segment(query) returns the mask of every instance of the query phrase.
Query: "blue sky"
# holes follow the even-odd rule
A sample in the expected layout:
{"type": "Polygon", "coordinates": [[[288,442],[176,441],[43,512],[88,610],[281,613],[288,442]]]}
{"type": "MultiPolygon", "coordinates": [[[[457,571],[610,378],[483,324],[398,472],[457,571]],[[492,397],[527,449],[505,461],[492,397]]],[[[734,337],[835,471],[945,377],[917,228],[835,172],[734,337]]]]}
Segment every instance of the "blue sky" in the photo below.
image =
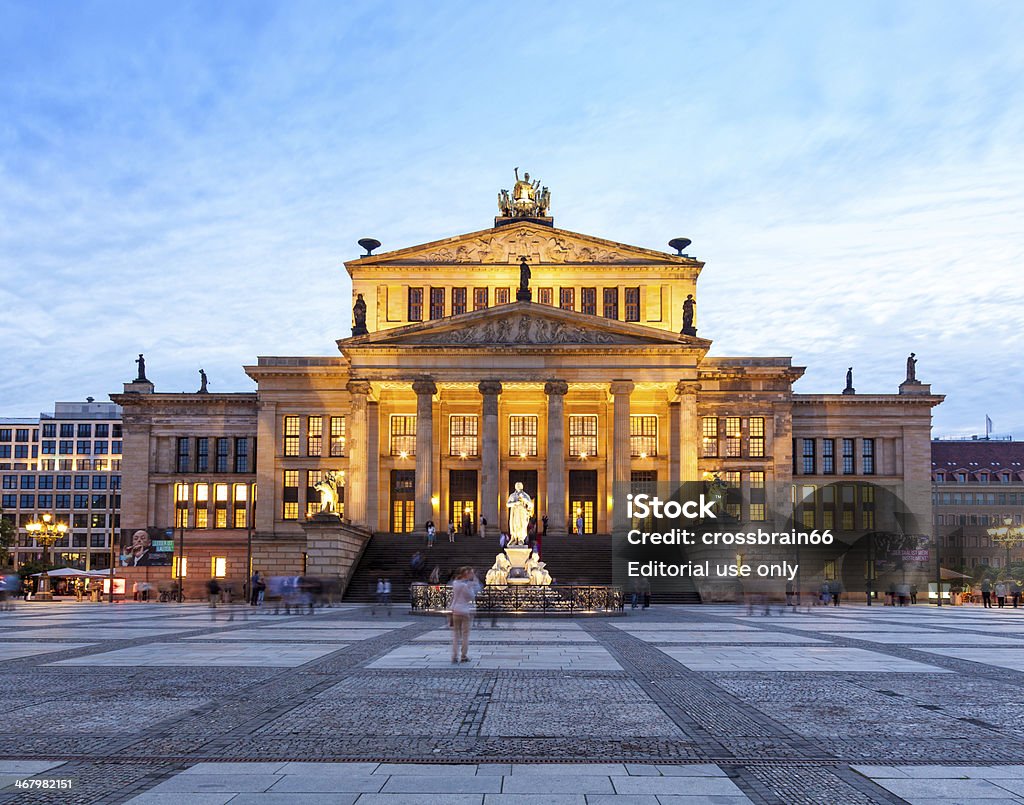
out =
{"type": "Polygon", "coordinates": [[[655,249],[682,235],[707,264],[699,288],[699,327],[717,355],[789,355],[808,368],[799,392],[839,391],[851,364],[859,392],[895,392],[911,350],[919,354],[918,376],[948,398],[935,414],[936,434],[978,433],[988,412],[998,430],[1024,436],[1022,397],[1024,297],[1024,4],[972,2],[670,2],[451,3],[177,2],[0,2],[0,350],[0,416],[33,415],[59,399],[104,398],[134,376],[134,357],[142,351],[159,391],[195,390],[202,366],[214,392],[253,389],[240,367],[260,355],[331,354],[350,326],[350,288],[341,262],[358,255],[357,238],[373,235],[391,249],[487,227],[495,214],[495,196],[518,164],[551,187],[556,225],[655,249]]]}

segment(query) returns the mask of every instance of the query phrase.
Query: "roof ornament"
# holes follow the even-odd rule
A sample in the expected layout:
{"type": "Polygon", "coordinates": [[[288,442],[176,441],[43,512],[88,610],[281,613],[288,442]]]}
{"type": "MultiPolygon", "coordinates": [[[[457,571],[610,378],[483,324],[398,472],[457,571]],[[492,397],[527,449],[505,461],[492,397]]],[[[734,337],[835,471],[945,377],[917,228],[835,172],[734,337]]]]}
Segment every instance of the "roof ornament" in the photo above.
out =
{"type": "Polygon", "coordinates": [[[498,197],[499,210],[502,216],[510,218],[542,218],[547,216],[550,203],[550,192],[548,187],[542,186],[540,180],[531,180],[527,171],[521,180],[518,173],[518,166],[514,170],[516,179],[511,193],[506,189],[500,190],[498,197]]]}

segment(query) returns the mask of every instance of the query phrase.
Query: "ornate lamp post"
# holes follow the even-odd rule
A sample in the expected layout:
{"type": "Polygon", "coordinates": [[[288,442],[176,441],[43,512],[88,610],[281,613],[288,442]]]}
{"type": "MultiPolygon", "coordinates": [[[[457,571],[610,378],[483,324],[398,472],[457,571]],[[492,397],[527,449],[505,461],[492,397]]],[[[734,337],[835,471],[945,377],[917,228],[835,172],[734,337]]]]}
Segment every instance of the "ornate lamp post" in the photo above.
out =
{"type": "MultiPolygon", "coordinates": [[[[60,522],[54,523],[51,514],[43,514],[39,520],[28,523],[26,529],[30,535],[44,550],[44,564],[52,565],[52,557],[50,553],[53,545],[67,533],[68,527],[66,523],[60,522]]],[[[36,600],[53,600],[47,566],[40,577],[39,588],[35,596],[36,600]]]]}
{"type": "Polygon", "coordinates": [[[1004,519],[1002,526],[998,526],[987,529],[987,533],[993,542],[1005,544],[1006,550],[1006,567],[1008,575],[1011,557],[1011,548],[1024,544],[1024,526],[1014,526],[1010,517],[1004,519]]]}

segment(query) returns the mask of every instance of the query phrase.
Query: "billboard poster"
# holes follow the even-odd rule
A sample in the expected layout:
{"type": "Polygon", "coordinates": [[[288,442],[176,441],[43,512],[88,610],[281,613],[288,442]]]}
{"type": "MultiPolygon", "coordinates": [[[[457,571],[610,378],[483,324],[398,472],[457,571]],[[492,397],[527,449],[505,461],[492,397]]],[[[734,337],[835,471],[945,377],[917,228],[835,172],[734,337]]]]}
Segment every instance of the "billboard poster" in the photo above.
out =
{"type": "Polygon", "coordinates": [[[174,552],[173,530],[156,527],[148,527],[139,529],[122,529],[119,562],[120,567],[171,566],[174,552]]]}

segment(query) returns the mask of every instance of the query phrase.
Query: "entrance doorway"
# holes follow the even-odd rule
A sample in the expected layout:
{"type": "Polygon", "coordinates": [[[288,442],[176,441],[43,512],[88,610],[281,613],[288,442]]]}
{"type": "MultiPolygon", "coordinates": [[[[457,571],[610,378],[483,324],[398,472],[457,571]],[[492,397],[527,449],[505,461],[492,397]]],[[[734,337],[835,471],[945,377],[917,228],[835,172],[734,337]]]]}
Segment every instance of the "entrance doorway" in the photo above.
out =
{"type": "Polygon", "coordinates": [[[477,499],[478,483],[476,470],[449,470],[449,522],[453,523],[458,533],[464,533],[464,522],[468,516],[469,533],[474,535],[476,531],[477,513],[476,505],[477,499]]]}
{"type": "Polygon", "coordinates": [[[569,526],[572,533],[577,533],[577,520],[582,514],[584,534],[593,534],[596,530],[597,476],[597,470],[569,470],[569,508],[571,520],[569,526]]]}
{"type": "Polygon", "coordinates": [[[396,533],[412,533],[415,528],[415,470],[391,470],[391,532],[396,533]]]}

